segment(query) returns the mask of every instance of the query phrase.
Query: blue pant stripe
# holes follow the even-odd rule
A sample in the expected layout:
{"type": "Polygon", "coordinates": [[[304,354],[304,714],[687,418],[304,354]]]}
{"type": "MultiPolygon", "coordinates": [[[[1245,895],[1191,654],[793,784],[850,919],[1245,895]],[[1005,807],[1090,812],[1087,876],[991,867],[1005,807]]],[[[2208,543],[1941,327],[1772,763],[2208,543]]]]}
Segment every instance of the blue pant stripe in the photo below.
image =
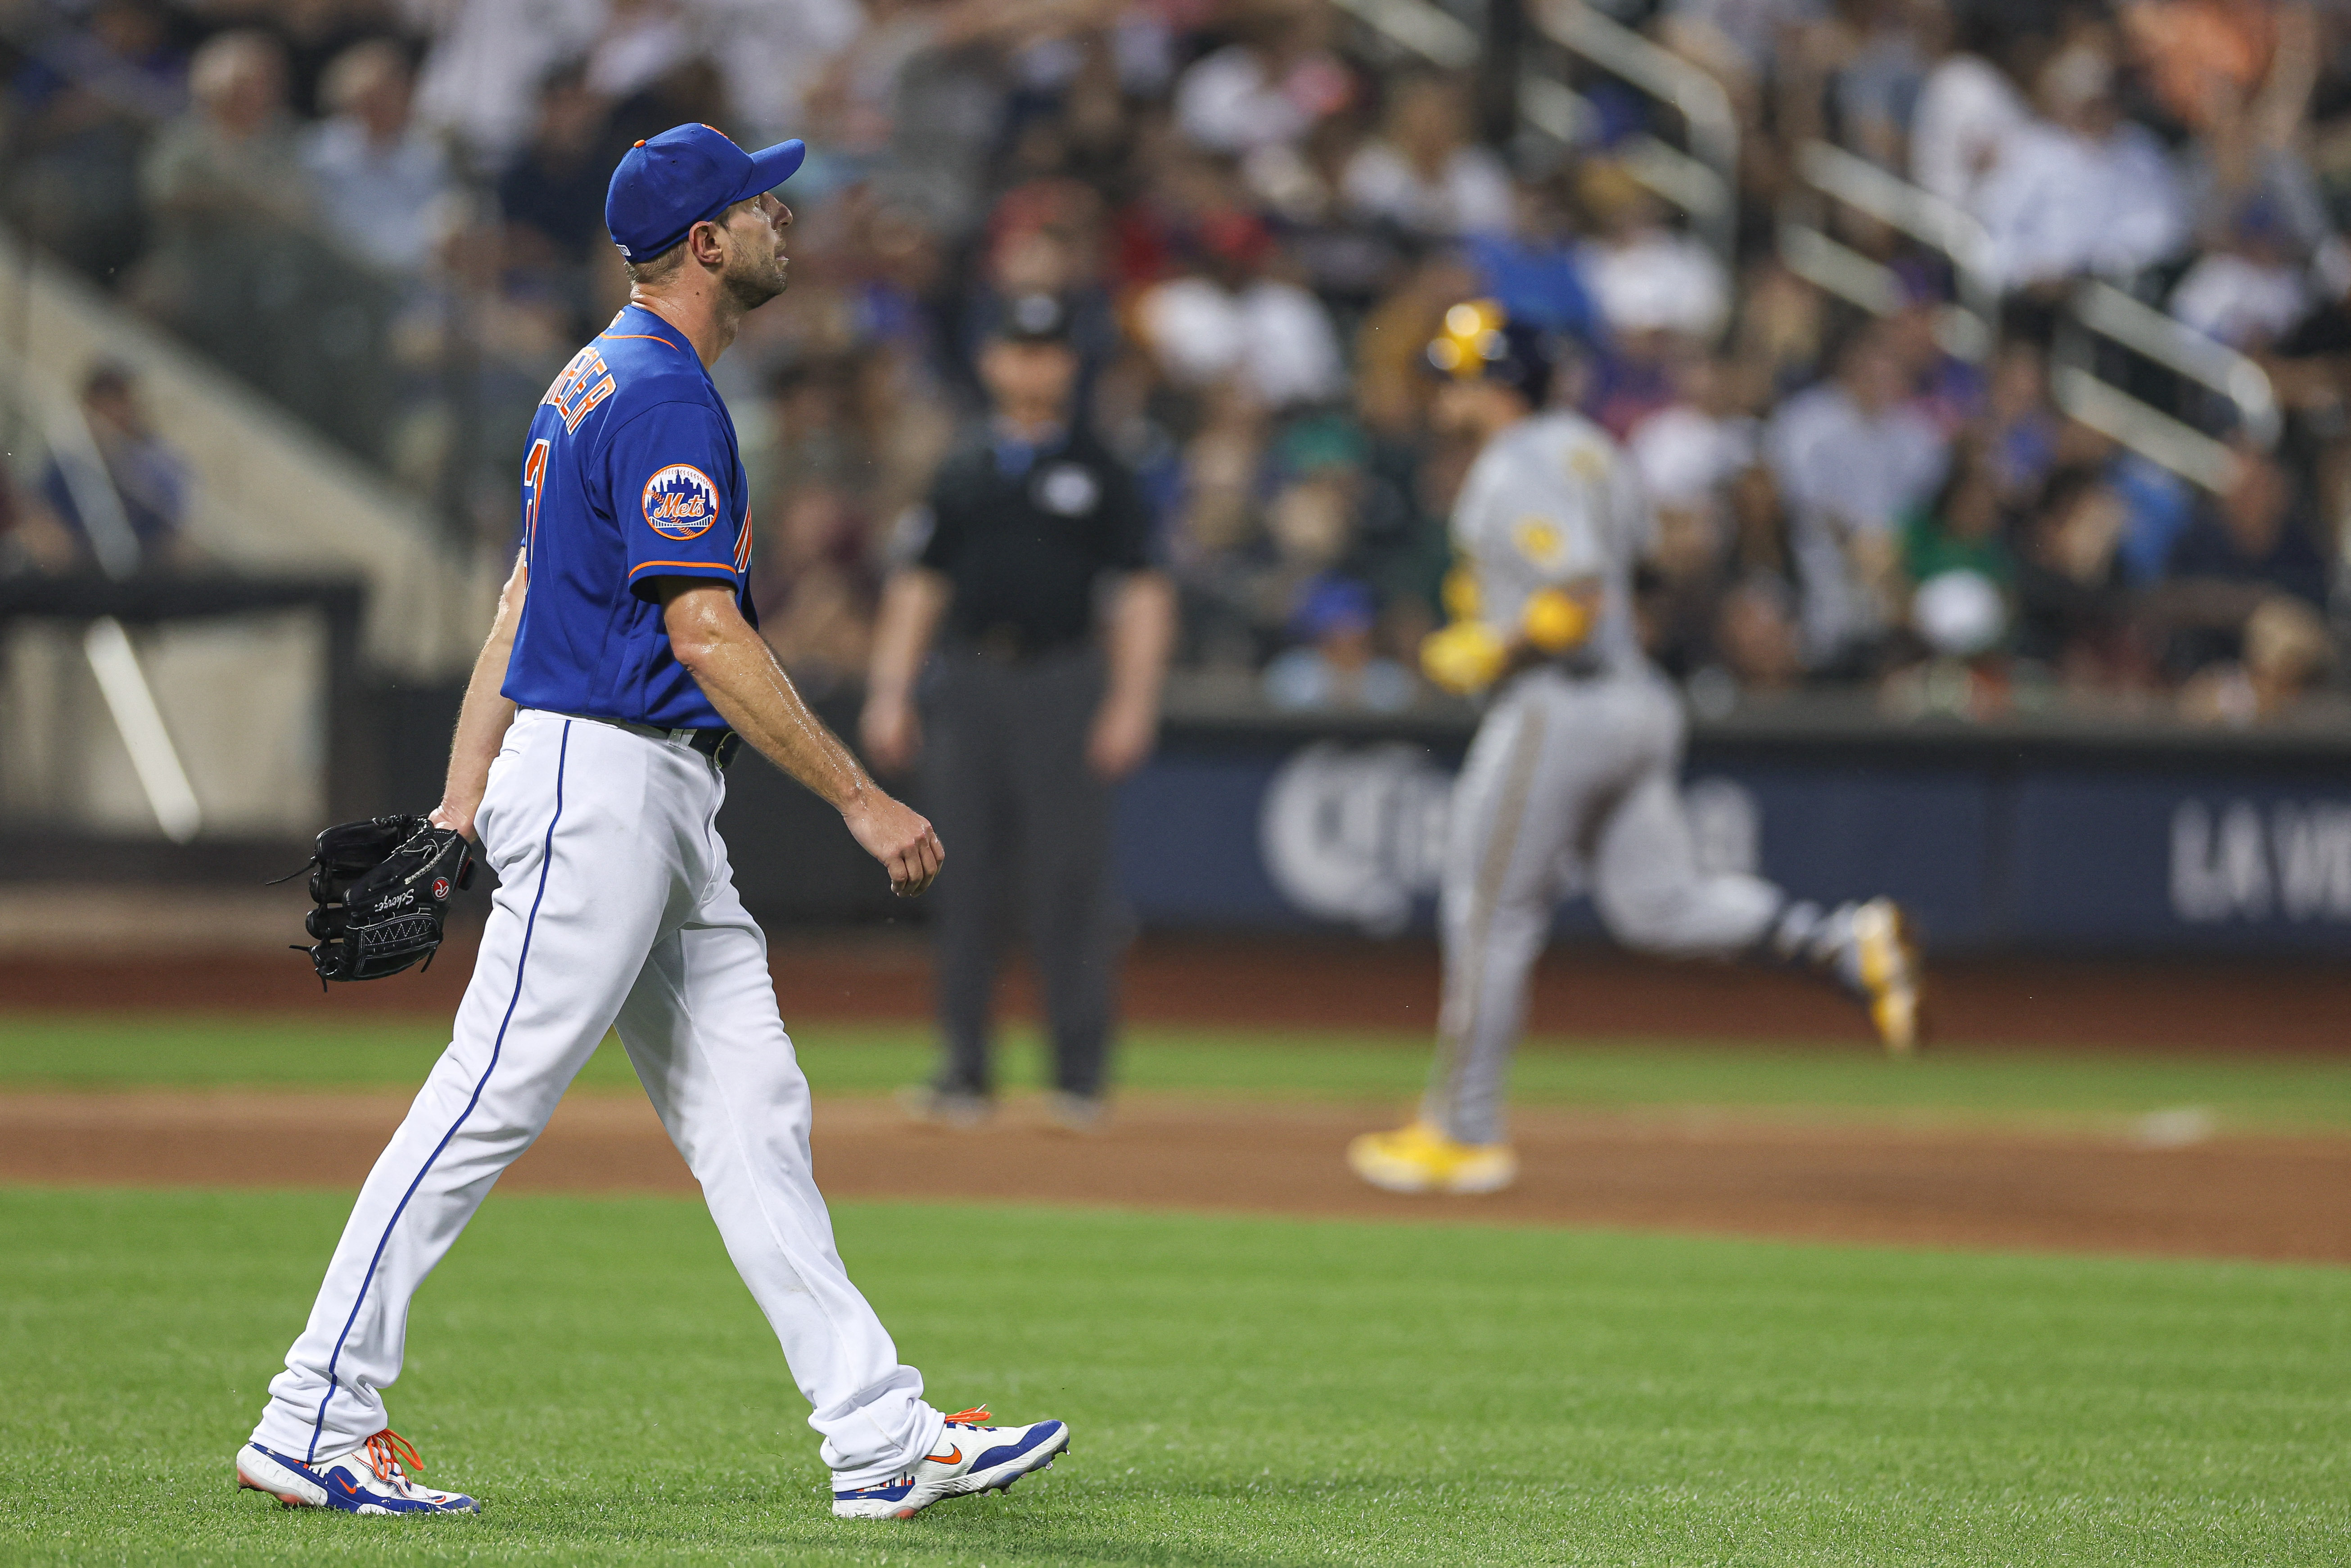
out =
{"type": "Polygon", "coordinates": [[[357,1299],[333,1351],[327,1369],[330,1385],[319,1408],[305,1462],[314,1461],[327,1410],[337,1389],[336,1370],[340,1353],[360,1311],[391,1235],[421,1183],[476,1105],[499,1059],[505,1036],[519,1000],[536,917],[544,896],[551,857],[552,838],[563,810],[563,777],[570,723],[566,721],[559,744],[554,809],[543,842],[541,871],[517,962],[515,988],[495,1040],[492,1055],[464,1111],[446,1132],[408,1187],[380,1239],[357,1299]]]}

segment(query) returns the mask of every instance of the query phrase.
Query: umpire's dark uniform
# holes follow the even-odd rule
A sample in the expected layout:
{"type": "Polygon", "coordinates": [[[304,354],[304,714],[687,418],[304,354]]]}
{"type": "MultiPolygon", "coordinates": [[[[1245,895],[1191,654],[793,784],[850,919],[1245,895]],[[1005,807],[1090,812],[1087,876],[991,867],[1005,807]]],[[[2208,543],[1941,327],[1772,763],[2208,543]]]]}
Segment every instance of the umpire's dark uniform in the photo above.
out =
{"type": "Polygon", "coordinates": [[[1109,576],[1146,568],[1151,524],[1134,478],[1113,455],[1081,429],[1033,445],[986,433],[961,447],[942,465],[931,497],[932,530],[918,562],[952,583],[953,594],[925,708],[924,807],[954,857],[932,894],[938,920],[937,1001],[946,1055],[935,1090],[950,1096],[990,1092],[989,1022],[998,957],[1016,898],[1043,988],[1060,1091],[1092,1101],[1102,1093],[1118,965],[1131,924],[1115,888],[1110,842],[1114,787],[1088,769],[1086,745],[1104,689],[1103,660],[1094,638],[1099,592],[1109,576]]]}

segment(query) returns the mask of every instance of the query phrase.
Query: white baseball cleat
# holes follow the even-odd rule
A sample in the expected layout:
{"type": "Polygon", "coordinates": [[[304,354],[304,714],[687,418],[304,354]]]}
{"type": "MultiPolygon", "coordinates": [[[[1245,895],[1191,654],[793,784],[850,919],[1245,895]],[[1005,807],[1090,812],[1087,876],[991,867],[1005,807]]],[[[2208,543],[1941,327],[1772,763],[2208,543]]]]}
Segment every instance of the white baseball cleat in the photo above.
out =
{"type": "Polygon", "coordinates": [[[935,1450],[916,1464],[912,1473],[883,1483],[834,1493],[833,1514],[841,1519],[906,1519],[945,1499],[994,1490],[1006,1491],[1021,1477],[1048,1468],[1068,1447],[1071,1433],[1064,1423],[1051,1419],[1017,1427],[983,1425],[989,1414],[984,1406],[948,1416],[935,1450]]]}
{"type": "Polygon", "coordinates": [[[287,1507],[322,1507],[364,1515],[478,1513],[480,1505],[468,1496],[422,1487],[409,1474],[422,1466],[413,1446],[387,1427],[355,1449],[328,1460],[302,1461],[251,1442],[238,1451],[235,1463],[239,1487],[265,1492],[287,1507]]]}

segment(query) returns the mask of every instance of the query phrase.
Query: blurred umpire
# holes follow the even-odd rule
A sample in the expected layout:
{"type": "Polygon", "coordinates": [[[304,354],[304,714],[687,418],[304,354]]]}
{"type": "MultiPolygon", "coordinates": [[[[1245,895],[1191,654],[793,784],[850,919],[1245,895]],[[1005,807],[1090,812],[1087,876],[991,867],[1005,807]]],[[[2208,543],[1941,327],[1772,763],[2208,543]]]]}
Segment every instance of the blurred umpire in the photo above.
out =
{"type": "Polygon", "coordinates": [[[1011,299],[978,355],[990,415],[941,465],[921,538],[884,589],[861,731],[870,760],[890,770],[924,757],[924,807],[957,859],[933,895],[937,928],[936,988],[944,1056],[937,1076],[914,1103],[919,1114],[955,1124],[976,1124],[991,1110],[990,1005],[1009,897],[1018,892],[1034,965],[1041,978],[1054,1054],[1054,1119],[1079,1131],[1101,1117],[1117,974],[1129,927],[1110,861],[1113,787],[1149,754],[1175,619],[1173,585],[1149,564],[1150,522],[1132,473],[1084,427],[1072,392],[1080,367],[1061,301],[1036,294],[1011,299]],[[917,707],[916,681],[936,633],[940,655],[917,707]]]}

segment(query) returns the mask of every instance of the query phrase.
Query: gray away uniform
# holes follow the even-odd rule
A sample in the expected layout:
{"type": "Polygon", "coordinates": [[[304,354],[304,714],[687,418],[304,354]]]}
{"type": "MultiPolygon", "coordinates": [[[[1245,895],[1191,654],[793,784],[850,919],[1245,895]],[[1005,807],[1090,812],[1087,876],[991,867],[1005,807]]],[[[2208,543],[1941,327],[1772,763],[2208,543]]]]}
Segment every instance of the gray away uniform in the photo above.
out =
{"type": "Polygon", "coordinates": [[[1584,646],[1562,659],[1513,675],[1495,690],[1453,793],[1440,909],[1445,972],[1438,1048],[1425,1107],[1426,1120],[1460,1143],[1501,1141],[1501,1101],[1524,1013],[1530,970],[1548,938],[1556,903],[1567,886],[1586,885],[1610,934],[1635,950],[1677,956],[1733,956],[1765,939],[1785,901],[1778,889],[1752,876],[1701,873],[1677,786],[1685,728],[1678,696],[1640,652],[1630,604],[1631,570],[1649,540],[1649,515],[1629,463],[1600,428],[1569,413],[1524,419],[1491,442],[1469,468],[1451,525],[1456,549],[1476,571],[1481,619],[1507,639],[1520,624],[1528,598],[1548,587],[1597,582],[1602,609],[1584,646]]]}

